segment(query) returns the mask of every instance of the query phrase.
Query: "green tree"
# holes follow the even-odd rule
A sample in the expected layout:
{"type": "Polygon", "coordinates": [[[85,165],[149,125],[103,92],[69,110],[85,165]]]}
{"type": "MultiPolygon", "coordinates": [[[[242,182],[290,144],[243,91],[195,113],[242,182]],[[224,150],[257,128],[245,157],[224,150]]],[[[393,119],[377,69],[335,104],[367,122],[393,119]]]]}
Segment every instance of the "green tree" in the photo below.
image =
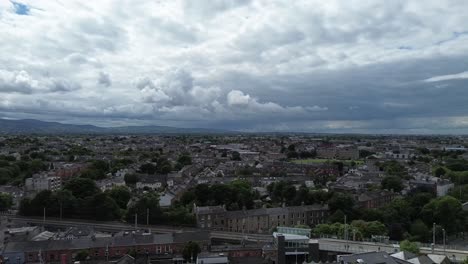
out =
{"type": "Polygon", "coordinates": [[[382,236],[387,234],[387,227],[382,223],[378,221],[373,221],[371,222],[367,222],[364,232],[363,231],[364,236],[368,237],[377,236],[382,236]]]}
{"type": "Polygon", "coordinates": [[[360,150],[359,153],[360,158],[365,158],[374,154],[376,153],[366,150],[360,150]]]}
{"type": "Polygon", "coordinates": [[[447,171],[442,167],[438,167],[434,172],[434,175],[437,177],[441,177],[445,175],[447,171]]]}
{"type": "Polygon", "coordinates": [[[165,213],[168,223],[177,224],[190,225],[194,225],[196,224],[196,220],[194,215],[193,215],[189,209],[183,206],[177,206],[179,207],[174,207],[169,210],[169,211],[165,213]]]}
{"type": "Polygon", "coordinates": [[[147,212],[149,212],[149,224],[159,224],[164,221],[164,217],[161,209],[159,206],[159,196],[153,192],[149,192],[144,194],[139,198],[137,202],[131,205],[127,212],[127,216],[126,217],[128,222],[134,222],[135,213],[137,215],[137,219],[139,223],[146,224],[147,212]]]}
{"type": "Polygon", "coordinates": [[[13,177],[13,175],[11,171],[6,168],[0,168],[0,185],[3,185],[9,182],[13,177]]]}
{"type": "Polygon", "coordinates": [[[414,221],[412,225],[411,224],[410,232],[412,236],[412,240],[417,241],[423,242],[427,241],[430,235],[430,231],[426,224],[421,220],[420,219],[416,219],[418,220],[414,221]]]}
{"type": "Polygon", "coordinates": [[[160,157],[157,161],[157,172],[161,174],[167,174],[171,172],[173,168],[171,163],[168,159],[164,157],[160,157]]]}
{"type": "Polygon", "coordinates": [[[100,189],[98,188],[93,180],[85,178],[73,178],[65,184],[64,189],[69,190],[72,194],[74,196],[78,198],[82,198],[95,195],[96,194],[100,192],[100,189]]]}
{"type": "Polygon", "coordinates": [[[76,261],[84,261],[88,258],[89,254],[90,253],[86,250],[81,250],[77,252],[74,259],[76,261]]]}
{"type": "Polygon", "coordinates": [[[134,174],[127,174],[124,176],[124,180],[126,184],[127,185],[135,185],[138,180],[138,175],[134,174]]]}
{"type": "Polygon", "coordinates": [[[100,180],[106,178],[106,176],[105,171],[93,168],[88,168],[81,173],[80,177],[95,180],[100,180]]]}
{"type": "Polygon", "coordinates": [[[99,170],[104,172],[104,173],[109,171],[109,163],[107,161],[101,160],[94,160],[91,165],[94,169],[99,170]]]}
{"type": "Polygon", "coordinates": [[[145,163],[140,166],[139,170],[141,173],[150,174],[155,174],[157,170],[157,166],[151,163],[145,163]]]}
{"type": "Polygon", "coordinates": [[[408,201],[402,198],[397,198],[381,209],[382,217],[384,222],[388,225],[396,223],[402,224],[404,227],[408,227],[411,222],[411,217],[413,214],[413,209],[408,201]]]}
{"type": "Polygon", "coordinates": [[[198,255],[201,251],[200,245],[197,243],[192,241],[188,241],[184,246],[182,253],[184,260],[189,262],[194,261],[196,260],[198,255]]]}
{"type": "Polygon", "coordinates": [[[333,213],[333,214],[329,216],[327,220],[329,223],[342,222],[344,221],[345,215],[343,211],[339,209],[333,213]]]}
{"type": "Polygon", "coordinates": [[[239,152],[235,151],[233,151],[231,155],[231,159],[235,161],[241,161],[241,157],[239,152]]]}
{"type": "Polygon", "coordinates": [[[100,220],[105,221],[120,219],[120,211],[119,207],[115,201],[105,193],[99,193],[95,195],[90,199],[87,199],[88,211],[89,213],[91,209],[96,220],[100,220]]]}
{"type": "Polygon", "coordinates": [[[455,198],[450,196],[444,196],[432,200],[427,204],[423,208],[421,213],[422,217],[428,225],[434,222],[440,225],[450,234],[454,233],[457,231],[462,231],[465,219],[465,216],[463,212],[461,202],[455,198]]]}
{"type": "Polygon", "coordinates": [[[106,191],[111,198],[117,203],[120,208],[125,209],[126,209],[128,203],[131,198],[131,193],[129,189],[125,186],[117,186],[108,191],[106,191]]]}
{"type": "Polygon", "coordinates": [[[192,159],[188,154],[184,154],[180,156],[179,155],[177,162],[183,166],[190,165],[192,164],[192,159]]]}
{"type": "Polygon", "coordinates": [[[30,164],[30,169],[32,173],[36,173],[47,169],[47,165],[42,161],[37,159],[33,160],[32,160],[30,164]]]}
{"type": "MultiPolygon", "coordinates": [[[[57,201],[58,205],[62,208],[62,216],[65,217],[74,217],[72,216],[76,213],[75,211],[78,207],[78,203],[77,199],[73,195],[71,191],[64,189],[54,192],[54,196],[57,201]]],[[[60,207],[58,213],[59,215],[60,213],[60,207]]]]}
{"type": "Polygon", "coordinates": [[[334,193],[330,200],[329,201],[329,206],[332,211],[340,210],[344,212],[344,213],[348,215],[353,213],[354,201],[353,197],[347,194],[339,193],[334,193]]]}
{"type": "Polygon", "coordinates": [[[402,191],[403,187],[402,179],[397,176],[387,176],[382,179],[382,189],[392,190],[396,192],[398,192],[402,191]]]}
{"type": "Polygon", "coordinates": [[[0,193],[0,211],[4,211],[10,209],[13,204],[13,199],[11,195],[6,193],[0,193]]]}
{"type": "Polygon", "coordinates": [[[418,244],[414,242],[410,242],[409,240],[404,240],[400,242],[400,250],[402,251],[411,252],[409,253],[419,254],[420,252],[420,250],[418,244]]]}
{"type": "Polygon", "coordinates": [[[296,188],[292,185],[288,185],[283,191],[282,196],[286,202],[286,204],[291,205],[294,201],[295,196],[296,198],[296,188]]]}
{"type": "Polygon", "coordinates": [[[31,210],[31,199],[29,198],[24,198],[20,201],[19,210],[19,215],[25,216],[29,216],[33,215],[33,212],[31,210]]]}

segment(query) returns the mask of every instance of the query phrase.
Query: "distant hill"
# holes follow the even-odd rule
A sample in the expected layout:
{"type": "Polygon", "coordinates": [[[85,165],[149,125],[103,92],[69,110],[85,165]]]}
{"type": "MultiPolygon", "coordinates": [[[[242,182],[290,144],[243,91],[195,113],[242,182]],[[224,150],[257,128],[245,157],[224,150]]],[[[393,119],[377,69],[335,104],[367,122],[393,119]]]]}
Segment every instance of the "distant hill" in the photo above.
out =
{"type": "Polygon", "coordinates": [[[182,128],[163,126],[135,126],[113,127],[108,128],[89,125],[78,125],[66,124],[55,122],[48,122],[32,119],[14,120],[0,119],[0,134],[195,134],[234,133],[231,131],[214,129],[196,128],[182,128]]]}

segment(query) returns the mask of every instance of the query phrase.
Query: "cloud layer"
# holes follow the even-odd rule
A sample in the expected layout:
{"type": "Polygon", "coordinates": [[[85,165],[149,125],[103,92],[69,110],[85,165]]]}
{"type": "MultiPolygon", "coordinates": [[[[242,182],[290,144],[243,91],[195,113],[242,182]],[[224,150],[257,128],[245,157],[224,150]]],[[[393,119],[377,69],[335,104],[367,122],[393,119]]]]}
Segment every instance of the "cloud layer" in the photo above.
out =
{"type": "Polygon", "coordinates": [[[264,0],[180,1],[107,0],[90,2],[74,1],[25,0],[0,2],[0,117],[17,118],[34,118],[72,123],[90,123],[102,126],[152,124],[191,127],[211,127],[251,131],[369,132],[374,133],[468,133],[468,88],[468,15],[467,1],[338,1],[270,1],[264,0]]]}

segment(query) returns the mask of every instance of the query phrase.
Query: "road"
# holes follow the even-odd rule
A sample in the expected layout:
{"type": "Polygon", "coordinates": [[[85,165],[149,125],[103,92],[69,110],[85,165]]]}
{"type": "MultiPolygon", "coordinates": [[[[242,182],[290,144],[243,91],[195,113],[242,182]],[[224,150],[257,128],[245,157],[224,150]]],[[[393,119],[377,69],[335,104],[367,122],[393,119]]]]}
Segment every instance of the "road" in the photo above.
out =
{"type": "MultiPolygon", "coordinates": [[[[116,232],[124,230],[135,230],[135,226],[128,224],[116,222],[104,222],[70,219],[65,219],[61,220],[57,219],[48,219],[44,220],[39,218],[31,218],[12,216],[8,218],[14,222],[19,222],[28,223],[41,226],[41,225],[58,227],[85,226],[91,226],[96,230],[108,232],[116,232]]],[[[211,238],[225,240],[241,241],[242,240],[253,242],[268,242],[272,241],[272,236],[263,234],[245,234],[233,232],[221,231],[211,231],[211,238]]],[[[146,229],[153,233],[171,233],[187,231],[200,231],[201,229],[190,227],[180,227],[145,225],[139,225],[136,229],[146,229]]]]}
{"type": "MultiPolygon", "coordinates": [[[[319,245],[319,249],[325,251],[343,252],[356,253],[371,252],[376,251],[384,251],[388,253],[392,254],[399,250],[399,245],[369,242],[352,241],[348,241],[336,239],[322,239],[318,239],[319,245]]],[[[464,250],[446,249],[444,252],[444,248],[436,247],[434,253],[448,256],[450,259],[455,260],[462,261],[468,258],[468,248],[464,250]]],[[[432,252],[431,248],[421,247],[420,249],[421,253],[427,254],[432,252]]]]}

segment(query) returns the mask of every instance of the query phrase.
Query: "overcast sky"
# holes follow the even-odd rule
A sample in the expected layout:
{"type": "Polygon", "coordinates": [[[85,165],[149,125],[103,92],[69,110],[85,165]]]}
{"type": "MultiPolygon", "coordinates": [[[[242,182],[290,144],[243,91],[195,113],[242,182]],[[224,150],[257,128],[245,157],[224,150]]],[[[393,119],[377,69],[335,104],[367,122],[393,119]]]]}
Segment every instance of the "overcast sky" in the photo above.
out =
{"type": "Polygon", "coordinates": [[[106,1],[39,0],[17,1],[0,0],[0,118],[32,118],[49,121],[106,126],[151,124],[184,127],[203,127],[255,131],[361,132],[374,133],[468,133],[468,0],[365,1],[359,0],[280,1],[264,0],[150,1],[146,0],[106,1]]]}

